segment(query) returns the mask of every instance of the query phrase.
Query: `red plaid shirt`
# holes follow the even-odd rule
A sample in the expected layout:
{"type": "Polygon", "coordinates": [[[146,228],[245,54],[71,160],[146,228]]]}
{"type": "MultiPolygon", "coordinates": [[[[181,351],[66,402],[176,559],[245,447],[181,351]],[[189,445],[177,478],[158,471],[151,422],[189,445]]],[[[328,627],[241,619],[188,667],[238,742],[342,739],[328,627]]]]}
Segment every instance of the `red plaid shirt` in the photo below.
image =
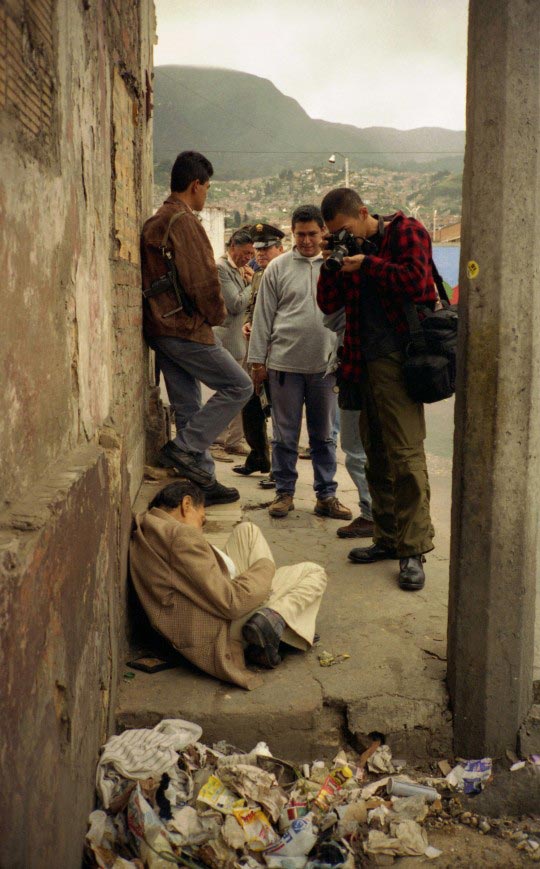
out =
{"type": "Polygon", "coordinates": [[[346,319],[343,353],[341,363],[343,379],[356,382],[361,374],[362,352],[359,326],[360,316],[360,294],[367,281],[377,288],[384,311],[399,338],[408,335],[408,327],[401,300],[406,297],[417,304],[428,304],[435,301],[436,294],[431,267],[431,239],[425,227],[418,221],[399,212],[385,219],[392,221],[386,228],[378,255],[366,255],[360,269],[352,273],[330,272],[323,267],[318,281],[317,302],[324,314],[332,314],[345,307],[346,319]]]}

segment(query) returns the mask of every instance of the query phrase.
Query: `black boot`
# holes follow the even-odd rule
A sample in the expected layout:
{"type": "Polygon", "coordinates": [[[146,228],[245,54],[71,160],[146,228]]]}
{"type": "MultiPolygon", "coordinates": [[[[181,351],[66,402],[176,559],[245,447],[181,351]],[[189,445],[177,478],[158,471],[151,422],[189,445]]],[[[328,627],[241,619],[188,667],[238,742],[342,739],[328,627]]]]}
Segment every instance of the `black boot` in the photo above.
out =
{"type": "Polygon", "coordinates": [[[398,580],[400,589],[413,591],[420,590],[424,587],[425,581],[425,573],[422,565],[425,561],[424,555],[417,555],[400,559],[400,568],[398,580]]]}
{"type": "Polygon", "coordinates": [[[216,504],[232,503],[240,499],[240,495],[237,489],[233,487],[226,487],[218,482],[219,481],[215,480],[210,486],[201,486],[202,491],[204,492],[205,500],[205,506],[210,506],[216,504]]]}

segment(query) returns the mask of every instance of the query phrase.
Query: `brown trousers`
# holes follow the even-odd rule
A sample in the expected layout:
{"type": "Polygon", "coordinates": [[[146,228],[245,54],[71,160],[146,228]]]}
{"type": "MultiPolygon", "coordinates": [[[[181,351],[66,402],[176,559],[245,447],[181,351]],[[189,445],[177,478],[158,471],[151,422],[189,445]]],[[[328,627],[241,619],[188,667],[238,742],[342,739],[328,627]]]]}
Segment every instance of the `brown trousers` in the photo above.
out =
{"type": "Polygon", "coordinates": [[[374,526],[374,542],[388,548],[396,548],[400,558],[432,551],[434,531],[430,516],[430,490],[423,442],[426,434],[423,404],[414,403],[406,392],[402,370],[402,353],[393,353],[388,356],[366,363],[362,379],[362,410],[360,416],[360,433],[367,457],[366,475],[371,495],[374,526]]]}

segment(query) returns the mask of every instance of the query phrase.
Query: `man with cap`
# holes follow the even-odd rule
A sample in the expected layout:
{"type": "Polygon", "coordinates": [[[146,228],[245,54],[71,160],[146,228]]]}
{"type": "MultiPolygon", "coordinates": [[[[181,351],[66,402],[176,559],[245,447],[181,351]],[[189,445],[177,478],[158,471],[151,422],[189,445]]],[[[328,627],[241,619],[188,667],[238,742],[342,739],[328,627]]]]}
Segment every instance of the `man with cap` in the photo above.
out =
{"type": "MultiPolygon", "coordinates": [[[[254,393],[242,410],[242,421],[245,438],[251,450],[244,464],[232,467],[236,473],[246,476],[258,471],[265,473],[270,472],[270,456],[268,440],[266,430],[266,419],[260,400],[260,396],[254,393]]],[[[258,269],[254,273],[251,284],[251,294],[249,303],[246,309],[243,330],[244,335],[249,342],[256,302],[265,269],[269,262],[283,253],[282,241],[284,234],[280,229],[270,224],[258,223],[251,226],[251,235],[258,269]]]]}

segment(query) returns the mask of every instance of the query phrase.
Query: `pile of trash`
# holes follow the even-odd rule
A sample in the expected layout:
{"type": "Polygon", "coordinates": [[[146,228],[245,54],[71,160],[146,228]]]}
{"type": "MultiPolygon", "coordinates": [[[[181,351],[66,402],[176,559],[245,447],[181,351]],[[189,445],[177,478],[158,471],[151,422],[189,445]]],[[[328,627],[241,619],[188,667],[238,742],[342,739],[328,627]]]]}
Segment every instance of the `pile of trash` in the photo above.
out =
{"type": "Polygon", "coordinates": [[[444,776],[412,779],[402,772],[406,762],[394,759],[381,733],[369,734],[372,742],[362,754],[340,751],[332,762],[316,761],[298,769],[289,762],[273,757],[266,743],[259,743],[248,754],[222,742],[210,747],[200,742],[202,730],[198,725],[179,719],[165,719],[153,729],[129,730],[110,739],[104,746],[98,766],[96,780],[99,808],[91,813],[86,838],[85,865],[107,869],[170,869],[171,865],[217,869],[255,869],[262,866],[271,869],[352,869],[371,857],[425,856],[436,859],[442,852],[429,845],[425,827],[444,813],[439,790],[479,792],[489,779],[492,767],[489,759],[458,764],[444,776]]]}

